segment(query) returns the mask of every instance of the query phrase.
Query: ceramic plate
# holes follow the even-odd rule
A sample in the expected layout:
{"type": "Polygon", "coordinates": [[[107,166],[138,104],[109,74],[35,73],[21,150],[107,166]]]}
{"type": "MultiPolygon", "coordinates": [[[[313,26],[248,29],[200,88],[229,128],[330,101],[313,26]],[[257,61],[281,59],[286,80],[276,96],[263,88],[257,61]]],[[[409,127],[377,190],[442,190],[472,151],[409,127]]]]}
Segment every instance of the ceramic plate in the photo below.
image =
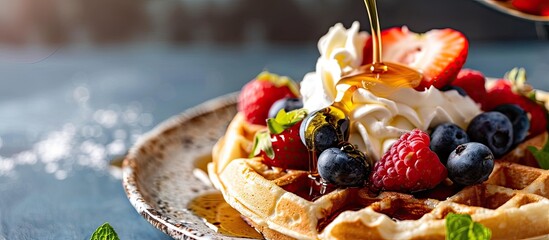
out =
{"type": "Polygon", "coordinates": [[[161,124],[141,138],[130,151],[123,164],[123,184],[130,202],[141,215],[154,226],[175,239],[186,239],[190,237],[200,239],[233,239],[217,233],[206,225],[202,219],[191,212],[188,208],[189,203],[194,199],[199,196],[216,191],[210,184],[205,174],[196,169],[207,162],[210,158],[212,147],[220,137],[224,134],[229,123],[236,113],[236,94],[230,94],[209,101],[172,118],[161,124]]]}

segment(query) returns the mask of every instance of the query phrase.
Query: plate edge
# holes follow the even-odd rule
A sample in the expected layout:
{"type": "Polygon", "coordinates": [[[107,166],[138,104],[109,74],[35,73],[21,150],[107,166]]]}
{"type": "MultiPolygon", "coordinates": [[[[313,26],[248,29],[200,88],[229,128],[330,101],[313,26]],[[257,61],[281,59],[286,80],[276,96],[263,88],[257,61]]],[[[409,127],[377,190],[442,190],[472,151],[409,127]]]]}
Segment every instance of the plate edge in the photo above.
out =
{"type": "Polygon", "coordinates": [[[136,167],[135,158],[140,149],[150,141],[162,135],[166,130],[177,126],[182,123],[191,119],[216,110],[236,104],[239,92],[233,92],[206,101],[200,104],[190,108],[180,113],[165,120],[143,135],[135,142],[124,159],[122,165],[122,184],[127,197],[130,203],[139,214],[147,221],[156,228],[170,236],[177,239],[186,239],[196,237],[191,232],[185,231],[185,227],[179,227],[171,223],[163,216],[155,212],[153,207],[146,202],[139,190],[135,168],[136,167]]]}

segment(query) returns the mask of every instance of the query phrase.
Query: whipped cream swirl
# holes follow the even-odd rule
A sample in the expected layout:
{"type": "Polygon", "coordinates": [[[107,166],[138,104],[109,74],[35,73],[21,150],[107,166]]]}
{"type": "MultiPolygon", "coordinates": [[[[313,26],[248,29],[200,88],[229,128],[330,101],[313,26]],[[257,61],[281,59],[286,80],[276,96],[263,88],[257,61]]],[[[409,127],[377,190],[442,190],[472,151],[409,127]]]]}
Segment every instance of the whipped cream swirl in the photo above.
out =
{"type": "MultiPolygon", "coordinates": [[[[441,123],[452,122],[465,129],[472,118],[481,112],[479,107],[471,98],[462,96],[455,91],[441,91],[432,87],[423,91],[417,91],[411,88],[401,88],[394,91],[387,96],[381,97],[370,91],[360,88],[353,93],[353,108],[349,116],[352,122],[351,135],[351,142],[358,145],[361,150],[365,152],[376,161],[380,159],[384,152],[404,133],[417,128],[425,131],[441,123]]],[[[319,40],[318,47],[321,55],[316,63],[316,71],[306,74],[301,84],[301,92],[304,102],[304,107],[311,112],[331,105],[338,94],[342,94],[349,86],[336,86],[343,73],[359,67],[362,63],[363,57],[361,53],[369,33],[359,32],[359,23],[355,21],[349,29],[345,29],[342,24],[337,24],[331,28],[328,33],[319,40]]]]}

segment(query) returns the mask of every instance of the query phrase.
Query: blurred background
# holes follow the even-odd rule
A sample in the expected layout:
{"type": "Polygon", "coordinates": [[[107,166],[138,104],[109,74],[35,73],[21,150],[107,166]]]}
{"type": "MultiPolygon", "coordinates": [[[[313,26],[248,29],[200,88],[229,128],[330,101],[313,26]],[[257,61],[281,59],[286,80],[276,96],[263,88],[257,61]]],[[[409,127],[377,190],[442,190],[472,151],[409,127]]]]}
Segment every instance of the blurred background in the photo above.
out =
{"type": "MultiPolygon", "coordinates": [[[[0,239],[86,239],[102,222],[110,222],[122,239],[169,239],[166,235],[147,223],[131,206],[121,185],[119,169],[110,164],[123,156],[139,137],[161,122],[207,100],[238,90],[264,69],[299,80],[308,72],[313,71],[319,54],[316,43],[335,23],[342,22],[348,28],[353,21],[360,21],[362,30],[369,30],[364,2],[356,0],[0,0],[0,239]]],[[[525,66],[533,87],[549,90],[547,76],[549,49],[546,42],[538,39],[534,23],[502,14],[471,0],[378,0],[382,28],[406,25],[414,32],[424,32],[434,28],[454,28],[464,33],[470,40],[470,49],[466,67],[477,69],[492,77],[500,77],[513,67],[525,66]]]]}
{"type": "MultiPolygon", "coordinates": [[[[57,0],[0,0],[0,43],[16,47],[34,44],[50,46],[83,45],[96,45],[142,41],[174,44],[203,43],[243,44],[251,42],[293,43],[315,41],[327,31],[328,27],[337,22],[343,22],[347,27],[354,20],[364,22],[363,27],[367,26],[367,17],[363,2],[358,0],[265,0],[261,1],[247,0],[57,0]]],[[[434,28],[450,27],[463,31],[471,40],[509,40],[535,38],[535,29],[532,23],[513,18],[488,9],[472,0],[379,0],[378,4],[382,27],[408,25],[413,31],[422,32],[434,28]]]]}

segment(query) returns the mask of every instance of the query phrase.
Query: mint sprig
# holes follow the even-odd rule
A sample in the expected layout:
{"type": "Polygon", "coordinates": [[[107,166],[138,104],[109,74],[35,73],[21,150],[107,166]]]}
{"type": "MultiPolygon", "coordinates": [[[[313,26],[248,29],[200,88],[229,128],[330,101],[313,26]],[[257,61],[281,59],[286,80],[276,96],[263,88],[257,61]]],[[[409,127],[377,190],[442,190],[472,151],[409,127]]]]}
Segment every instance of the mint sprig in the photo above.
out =
{"type": "Polygon", "coordinates": [[[543,149],[537,149],[536,147],[532,146],[528,146],[527,149],[532,153],[534,157],[537,161],[539,165],[542,169],[549,169],[549,139],[542,148],[543,149]]]}
{"type": "Polygon", "coordinates": [[[446,240],[487,240],[491,238],[491,229],[487,228],[481,224],[473,221],[470,215],[466,214],[459,214],[449,213],[446,217],[446,240]]]}
{"type": "Polygon", "coordinates": [[[107,222],[97,228],[92,235],[90,239],[91,240],[120,240],[117,234],[111,225],[107,222]]]}

